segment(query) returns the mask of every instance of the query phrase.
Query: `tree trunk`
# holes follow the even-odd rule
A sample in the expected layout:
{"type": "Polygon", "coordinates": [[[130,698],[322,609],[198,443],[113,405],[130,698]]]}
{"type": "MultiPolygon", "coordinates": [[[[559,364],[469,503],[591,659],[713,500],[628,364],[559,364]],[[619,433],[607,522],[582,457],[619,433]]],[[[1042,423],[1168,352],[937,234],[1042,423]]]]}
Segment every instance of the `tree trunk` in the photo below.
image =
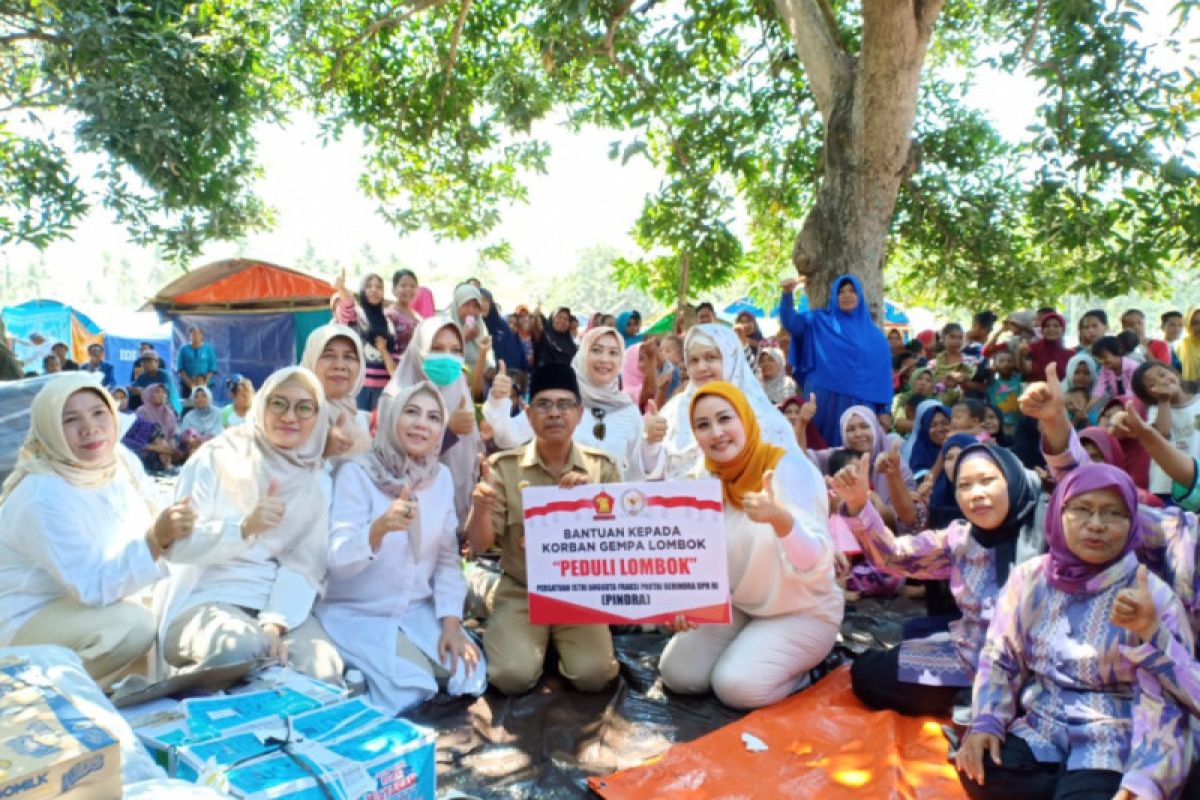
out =
{"type": "Polygon", "coordinates": [[[900,184],[919,167],[919,149],[911,140],[922,67],[933,25],[943,0],[863,0],[863,26],[861,52],[855,59],[846,55],[828,28],[828,16],[813,13],[820,0],[776,0],[776,6],[795,40],[825,123],[824,174],[814,203],[794,244],[793,260],[798,272],[806,278],[810,308],[825,306],[833,280],[840,274],[851,273],[861,280],[874,318],[883,320],[883,277],[887,240],[900,184]]]}

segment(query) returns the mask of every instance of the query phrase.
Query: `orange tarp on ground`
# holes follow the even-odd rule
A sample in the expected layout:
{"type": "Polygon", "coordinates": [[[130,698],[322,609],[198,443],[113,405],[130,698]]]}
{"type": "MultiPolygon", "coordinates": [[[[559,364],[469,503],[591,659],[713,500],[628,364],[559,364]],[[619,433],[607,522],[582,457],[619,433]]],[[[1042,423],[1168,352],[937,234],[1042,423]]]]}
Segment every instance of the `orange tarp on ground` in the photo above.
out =
{"type": "Polygon", "coordinates": [[[947,743],[936,718],[905,718],[893,712],[871,712],[852,693],[848,668],[842,668],[800,693],[687,744],[677,745],[651,763],[606,777],[589,779],[589,788],[609,800],[699,800],[703,798],[812,798],[822,800],[934,800],[966,798],[953,767],[946,759],[947,743]],[[749,752],[741,734],[750,733],[768,746],[765,752],[749,752]]]}

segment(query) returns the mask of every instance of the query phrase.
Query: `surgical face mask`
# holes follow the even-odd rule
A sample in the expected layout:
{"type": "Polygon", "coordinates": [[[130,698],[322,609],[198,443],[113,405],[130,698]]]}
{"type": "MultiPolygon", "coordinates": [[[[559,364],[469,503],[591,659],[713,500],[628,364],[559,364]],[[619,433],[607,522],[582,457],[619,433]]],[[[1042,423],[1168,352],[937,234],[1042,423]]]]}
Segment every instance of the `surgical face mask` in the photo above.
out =
{"type": "Polygon", "coordinates": [[[424,358],[422,366],[426,376],[436,385],[440,387],[445,387],[450,385],[463,374],[464,359],[461,355],[442,353],[432,353],[424,358]]]}

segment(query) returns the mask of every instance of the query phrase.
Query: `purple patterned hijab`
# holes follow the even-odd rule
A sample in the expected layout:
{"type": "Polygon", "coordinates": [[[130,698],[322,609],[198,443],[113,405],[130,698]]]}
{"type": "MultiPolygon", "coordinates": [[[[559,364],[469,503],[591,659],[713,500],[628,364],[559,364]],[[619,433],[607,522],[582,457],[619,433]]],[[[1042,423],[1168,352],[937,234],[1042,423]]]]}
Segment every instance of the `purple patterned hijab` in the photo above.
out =
{"type": "Polygon", "coordinates": [[[1089,581],[1122,559],[1135,548],[1140,538],[1141,526],[1138,517],[1137,489],[1127,473],[1108,464],[1093,464],[1080,465],[1059,483],[1050,500],[1045,520],[1045,534],[1049,550],[1050,562],[1047,577],[1051,586],[1067,593],[1078,593],[1084,591],[1089,581]],[[1077,557],[1068,547],[1062,520],[1063,511],[1067,502],[1082,494],[1103,489],[1114,489],[1122,498],[1131,518],[1131,526],[1123,550],[1108,563],[1097,565],[1090,564],[1077,557]]]}

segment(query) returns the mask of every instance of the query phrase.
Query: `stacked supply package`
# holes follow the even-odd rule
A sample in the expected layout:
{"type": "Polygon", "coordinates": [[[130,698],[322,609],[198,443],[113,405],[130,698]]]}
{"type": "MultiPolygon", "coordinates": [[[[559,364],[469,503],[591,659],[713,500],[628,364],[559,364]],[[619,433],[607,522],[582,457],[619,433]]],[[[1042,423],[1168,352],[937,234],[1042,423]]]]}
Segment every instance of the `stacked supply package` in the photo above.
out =
{"type": "Polygon", "coordinates": [[[18,798],[22,800],[40,800],[44,798],[65,798],[69,800],[108,800],[122,795],[120,750],[117,740],[56,690],[45,672],[20,656],[0,657],[0,798],[18,798]]]}
{"type": "Polygon", "coordinates": [[[284,797],[299,800],[349,800],[353,798],[416,800],[434,800],[436,789],[434,733],[401,720],[386,717],[360,698],[334,702],[336,695],[306,689],[292,681],[272,690],[182,701],[169,719],[136,728],[141,740],[173,776],[212,787],[233,796],[253,800],[284,797]]]}

